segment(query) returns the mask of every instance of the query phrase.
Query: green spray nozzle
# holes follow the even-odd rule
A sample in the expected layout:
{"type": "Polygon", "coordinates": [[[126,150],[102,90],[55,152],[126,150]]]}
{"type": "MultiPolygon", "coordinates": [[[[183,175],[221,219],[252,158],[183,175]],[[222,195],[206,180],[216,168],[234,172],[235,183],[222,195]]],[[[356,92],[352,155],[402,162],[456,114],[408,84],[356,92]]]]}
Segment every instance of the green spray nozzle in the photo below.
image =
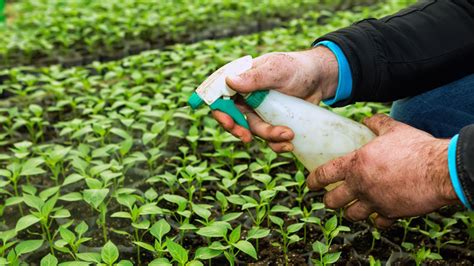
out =
{"type": "Polygon", "coordinates": [[[229,63],[220,68],[207,78],[196,90],[191,96],[188,101],[188,103],[194,110],[204,103],[210,106],[211,110],[218,110],[227,114],[239,125],[249,130],[249,126],[244,116],[237,107],[234,102],[230,97],[234,96],[236,92],[226,85],[225,78],[228,76],[233,76],[238,75],[246,71],[252,67],[252,56],[245,56],[229,63]]]}

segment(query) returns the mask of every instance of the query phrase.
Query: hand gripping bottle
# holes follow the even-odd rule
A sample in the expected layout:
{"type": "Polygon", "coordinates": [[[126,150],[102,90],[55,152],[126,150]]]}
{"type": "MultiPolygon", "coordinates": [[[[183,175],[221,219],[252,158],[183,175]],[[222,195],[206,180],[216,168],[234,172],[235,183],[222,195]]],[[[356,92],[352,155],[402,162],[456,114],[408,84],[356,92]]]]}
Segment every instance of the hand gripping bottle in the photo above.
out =
{"type": "MultiPolygon", "coordinates": [[[[318,106],[298,98],[286,95],[274,90],[261,90],[244,95],[246,103],[265,121],[273,125],[281,125],[286,126],[293,130],[294,136],[292,143],[294,147],[293,153],[309,171],[313,170],[332,159],[339,157],[357,149],[375,137],[371,130],[363,125],[318,106]]],[[[228,87],[225,81],[226,76],[241,74],[252,67],[252,60],[251,56],[245,56],[223,66],[206,79],[196,90],[190,98],[189,103],[194,110],[205,102],[213,110],[219,110],[231,116],[236,123],[248,129],[248,124],[244,116],[235,105],[230,97],[237,93],[228,87]]]]}

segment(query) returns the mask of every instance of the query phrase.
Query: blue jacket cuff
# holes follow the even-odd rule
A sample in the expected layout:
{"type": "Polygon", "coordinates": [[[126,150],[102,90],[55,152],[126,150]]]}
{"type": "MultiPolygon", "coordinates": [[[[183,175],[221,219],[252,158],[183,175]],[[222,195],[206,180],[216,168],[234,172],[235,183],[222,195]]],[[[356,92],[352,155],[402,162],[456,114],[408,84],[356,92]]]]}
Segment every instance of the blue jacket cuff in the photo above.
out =
{"type": "Polygon", "coordinates": [[[460,200],[463,204],[464,206],[471,210],[472,209],[464,193],[460,182],[458,176],[456,164],[456,150],[458,138],[459,135],[455,135],[451,140],[449,145],[448,148],[448,166],[451,182],[455,191],[455,192],[460,200]]]}
{"type": "Polygon", "coordinates": [[[336,43],[329,41],[322,41],[313,46],[315,47],[321,45],[326,47],[334,53],[338,63],[338,85],[335,96],[333,98],[322,100],[327,105],[332,105],[337,102],[343,100],[347,99],[350,97],[352,90],[352,75],[350,67],[346,57],[340,47],[336,43]]]}

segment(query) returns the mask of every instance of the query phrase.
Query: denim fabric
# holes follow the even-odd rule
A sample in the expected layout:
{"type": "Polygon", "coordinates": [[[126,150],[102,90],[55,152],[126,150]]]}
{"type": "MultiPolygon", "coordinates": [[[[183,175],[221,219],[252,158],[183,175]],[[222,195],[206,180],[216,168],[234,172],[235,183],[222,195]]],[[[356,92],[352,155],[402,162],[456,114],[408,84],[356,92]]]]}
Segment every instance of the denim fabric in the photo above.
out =
{"type": "Polygon", "coordinates": [[[474,73],[459,80],[416,96],[396,101],[392,106],[391,115],[394,119],[430,133],[439,138],[450,138],[457,134],[463,127],[474,123],[474,73]]]}

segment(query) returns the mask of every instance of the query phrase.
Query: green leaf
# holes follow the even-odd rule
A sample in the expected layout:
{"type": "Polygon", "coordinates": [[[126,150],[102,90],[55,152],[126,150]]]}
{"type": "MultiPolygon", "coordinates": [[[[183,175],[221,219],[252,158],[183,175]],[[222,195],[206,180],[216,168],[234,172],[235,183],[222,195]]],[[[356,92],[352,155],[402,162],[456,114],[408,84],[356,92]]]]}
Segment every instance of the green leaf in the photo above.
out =
{"type": "Polygon", "coordinates": [[[114,243],[109,240],[103,247],[101,251],[101,255],[102,261],[110,265],[112,265],[119,257],[119,252],[117,248],[114,243]]]}
{"type": "Polygon", "coordinates": [[[104,200],[109,192],[109,189],[87,189],[83,191],[84,202],[85,201],[96,209],[99,207],[99,206],[104,200]]]}
{"type": "Polygon", "coordinates": [[[62,186],[64,186],[75,183],[83,179],[84,179],[84,177],[76,173],[73,173],[65,178],[63,183],[62,186]]]}
{"type": "Polygon", "coordinates": [[[185,265],[188,266],[203,266],[205,265],[201,262],[197,260],[193,260],[189,262],[185,265]]]}
{"type": "Polygon", "coordinates": [[[188,261],[188,251],[186,250],[180,245],[168,238],[166,242],[167,247],[170,254],[173,258],[176,261],[180,264],[184,264],[183,265],[188,261]]]}
{"type": "Polygon", "coordinates": [[[15,247],[15,251],[17,255],[17,256],[21,256],[23,254],[29,253],[34,251],[38,249],[42,246],[43,242],[43,240],[26,240],[18,243],[15,247]]]}
{"type": "Polygon", "coordinates": [[[68,211],[70,210],[64,209],[60,209],[58,210],[52,215],[50,216],[53,218],[67,218],[71,216],[70,212],[68,211]]]}
{"type": "Polygon", "coordinates": [[[148,266],[172,266],[172,265],[167,258],[159,258],[157,259],[156,259],[149,263],[148,266]]]}
{"type": "Polygon", "coordinates": [[[163,236],[167,234],[171,230],[171,226],[163,219],[161,219],[153,225],[150,229],[150,233],[161,242],[161,241],[163,238],[163,236]]]}
{"type": "Polygon", "coordinates": [[[317,241],[313,243],[312,246],[313,251],[323,255],[327,253],[329,249],[329,247],[325,244],[319,241],[317,241]]]}
{"type": "Polygon", "coordinates": [[[56,266],[58,264],[58,260],[54,255],[50,254],[47,255],[41,259],[40,264],[40,266],[56,266]]]}
{"type": "Polygon", "coordinates": [[[116,265],[117,266],[133,266],[132,262],[131,262],[128,260],[123,260],[119,261],[116,265]]]}
{"type": "Polygon", "coordinates": [[[78,235],[82,235],[87,232],[88,228],[89,228],[86,222],[85,221],[81,221],[81,223],[80,223],[76,226],[74,230],[78,235]]]}
{"type": "Polygon", "coordinates": [[[59,228],[60,235],[62,239],[69,243],[75,243],[73,242],[77,239],[76,238],[73,232],[66,228],[62,227],[59,228]]]}
{"type": "Polygon", "coordinates": [[[133,241],[134,244],[147,250],[153,252],[155,252],[155,248],[151,245],[150,244],[138,241],[133,241]]]}
{"type": "Polygon", "coordinates": [[[204,208],[202,205],[198,204],[191,203],[192,206],[193,212],[199,216],[200,217],[206,220],[210,217],[211,213],[208,209],[204,208]]]}
{"type": "Polygon", "coordinates": [[[284,222],[283,219],[280,218],[276,216],[269,215],[269,217],[272,222],[280,227],[283,227],[284,222]]]}
{"type": "Polygon", "coordinates": [[[257,254],[255,249],[253,245],[249,242],[245,240],[240,240],[240,241],[234,244],[231,244],[243,252],[255,259],[257,259],[257,254]]]}
{"type": "Polygon", "coordinates": [[[341,252],[337,252],[333,253],[325,254],[323,257],[323,263],[326,264],[332,264],[336,263],[339,259],[341,254],[341,252]]]}
{"type": "Polygon", "coordinates": [[[24,194],[23,197],[23,202],[30,207],[36,209],[37,211],[41,211],[41,207],[44,205],[44,201],[40,198],[36,196],[27,194],[24,194]]]}
{"type": "Polygon", "coordinates": [[[100,263],[101,261],[101,254],[97,253],[94,253],[88,252],[86,253],[77,253],[76,255],[79,259],[84,261],[96,263],[100,263]]]}
{"type": "Polygon", "coordinates": [[[229,236],[229,242],[231,243],[235,243],[240,239],[241,231],[241,225],[238,225],[231,233],[229,236]]]}
{"type": "Polygon", "coordinates": [[[265,229],[254,227],[248,231],[247,235],[247,239],[258,239],[263,238],[269,235],[270,234],[270,230],[269,229],[265,229]]]}
{"type": "Polygon", "coordinates": [[[75,201],[79,201],[83,200],[83,197],[81,193],[77,192],[73,192],[66,194],[58,198],[61,200],[71,202],[75,201]]]}
{"type": "Polygon", "coordinates": [[[206,260],[211,259],[218,256],[222,254],[222,250],[219,250],[211,249],[207,247],[201,247],[196,250],[195,257],[197,259],[206,260]]]}
{"type": "Polygon", "coordinates": [[[196,233],[202,236],[209,237],[223,237],[227,235],[228,225],[222,223],[216,222],[208,226],[200,228],[196,233]]]}
{"type": "Polygon", "coordinates": [[[232,213],[228,213],[222,216],[221,219],[222,221],[227,222],[232,221],[240,217],[243,213],[241,212],[230,212],[232,213]]]}
{"type": "Polygon", "coordinates": [[[45,171],[39,167],[40,165],[44,163],[44,160],[41,158],[33,158],[29,159],[23,164],[21,169],[20,176],[25,176],[36,175],[45,173],[45,171]]]}
{"type": "Polygon", "coordinates": [[[40,219],[33,215],[29,214],[29,215],[24,216],[19,219],[16,224],[15,230],[18,232],[25,229],[34,224],[40,221],[40,219]]]}
{"type": "Polygon", "coordinates": [[[335,215],[330,218],[330,219],[325,222],[324,229],[328,232],[330,232],[336,229],[338,220],[336,215],[335,215]]]}
{"type": "Polygon", "coordinates": [[[305,223],[295,223],[297,224],[292,224],[287,227],[287,231],[289,235],[290,234],[297,232],[303,228],[304,224],[305,223]]]}

